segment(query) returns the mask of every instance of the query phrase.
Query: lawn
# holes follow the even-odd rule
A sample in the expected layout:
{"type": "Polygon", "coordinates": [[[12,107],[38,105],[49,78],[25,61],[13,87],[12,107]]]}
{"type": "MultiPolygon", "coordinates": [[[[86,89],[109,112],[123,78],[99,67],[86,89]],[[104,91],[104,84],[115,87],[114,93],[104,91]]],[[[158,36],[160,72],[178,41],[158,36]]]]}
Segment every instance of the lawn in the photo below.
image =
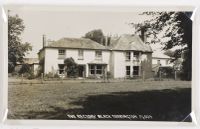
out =
{"type": "MultiPolygon", "coordinates": [[[[100,115],[148,115],[152,116],[151,121],[191,121],[187,116],[191,111],[191,82],[187,81],[152,81],[140,82],[136,81],[122,82],[105,83],[85,82],[69,82],[65,82],[55,83],[54,82],[42,84],[24,84],[10,83],[8,89],[9,87],[8,98],[8,110],[9,108],[8,117],[10,119],[70,119],[66,116],[69,114],[73,114],[78,115],[82,114],[87,115],[93,114],[100,115]]],[[[143,120],[141,119],[133,119],[136,120],[143,120]]]]}

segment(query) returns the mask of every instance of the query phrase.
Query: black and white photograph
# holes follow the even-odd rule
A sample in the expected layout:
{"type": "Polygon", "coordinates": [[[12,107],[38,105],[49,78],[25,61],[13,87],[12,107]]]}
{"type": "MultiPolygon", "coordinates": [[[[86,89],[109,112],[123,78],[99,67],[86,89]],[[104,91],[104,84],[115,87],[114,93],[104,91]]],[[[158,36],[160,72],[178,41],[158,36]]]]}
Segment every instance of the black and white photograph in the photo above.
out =
{"type": "Polygon", "coordinates": [[[75,120],[142,121],[190,122],[193,122],[190,115],[192,107],[191,94],[192,84],[192,20],[193,12],[189,11],[127,11],[97,10],[60,9],[56,10],[51,7],[48,9],[37,9],[26,7],[7,9],[8,29],[8,119],[21,120],[75,120]]]}

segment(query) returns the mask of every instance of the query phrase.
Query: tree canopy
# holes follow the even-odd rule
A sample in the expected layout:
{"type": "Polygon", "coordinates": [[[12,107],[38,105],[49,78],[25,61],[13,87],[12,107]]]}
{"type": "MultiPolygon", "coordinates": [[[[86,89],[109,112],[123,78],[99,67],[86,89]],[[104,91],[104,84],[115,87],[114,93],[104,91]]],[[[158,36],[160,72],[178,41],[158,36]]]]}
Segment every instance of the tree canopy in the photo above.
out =
{"type": "Polygon", "coordinates": [[[88,38],[101,44],[104,44],[105,40],[104,35],[101,29],[96,29],[91,31],[90,31],[86,33],[84,37],[87,38],[88,38]]]}
{"type": "Polygon", "coordinates": [[[28,51],[32,50],[30,43],[22,43],[20,36],[24,30],[25,28],[23,21],[18,15],[13,16],[9,15],[8,16],[8,60],[9,72],[12,72],[17,62],[23,62],[23,59],[26,53],[28,53],[28,51]]]}
{"type": "Polygon", "coordinates": [[[175,55],[174,56],[174,51],[170,50],[168,50],[164,52],[164,54],[170,57],[174,57],[175,55]]]}
{"type": "Polygon", "coordinates": [[[175,49],[174,55],[175,59],[182,57],[184,57],[182,64],[183,79],[186,80],[191,80],[191,75],[192,67],[191,69],[192,61],[192,21],[190,18],[192,14],[192,12],[145,12],[141,14],[144,15],[152,16],[153,17],[141,23],[138,24],[130,23],[135,26],[137,31],[144,31],[145,29],[146,35],[150,39],[151,36],[151,40],[148,43],[152,44],[159,43],[163,46],[163,50],[166,50],[175,49]]]}

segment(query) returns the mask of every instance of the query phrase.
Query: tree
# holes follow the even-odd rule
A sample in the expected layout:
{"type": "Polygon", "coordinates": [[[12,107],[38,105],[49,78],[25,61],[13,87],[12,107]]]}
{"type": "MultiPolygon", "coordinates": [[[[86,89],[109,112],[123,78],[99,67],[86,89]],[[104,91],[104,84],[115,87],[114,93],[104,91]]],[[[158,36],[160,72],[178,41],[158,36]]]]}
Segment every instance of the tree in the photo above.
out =
{"type": "Polygon", "coordinates": [[[76,77],[78,74],[78,65],[77,64],[72,57],[70,58],[66,58],[64,61],[64,63],[67,68],[66,67],[67,76],[70,77],[76,77]]]}
{"type": "Polygon", "coordinates": [[[101,29],[96,29],[91,31],[90,31],[87,33],[86,33],[84,37],[87,38],[88,38],[101,44],[104,44],[105,42],[105,38],[103,33],[101,29]]]}
{"type": "Polygon", "coordinates": [[[182,55],[184,58],[182,64],[182,79],[187,80],[191,80],[191,75],[192,67],[191,69],[192,63],[192,21],[190,18],[192,13],[190,12],[145,12],[141,14],[144,15],[148,15],[152,16],[152,18],[143,22],[143,23],[136,24],[132,23],[131,24],[137,27],[137,31],[141,31],[145,30],[146,34],[147,37],[151,37],[152,38],[149,43],[159,43],[163,45],[163,50],[168,50],[174,48],[176,48],[174,55],[175,59],[180,58],[182,55]]]}
{"type": "Polygon", "coordinates": [[[168,50],[164,52],[164,54],[170,57],[174,57],[174,51],[170,50],[168,50]]]}
{"type": "Polygon", "coordinates": [[[29,50],[32,50],[30,43],[22,43],[21,39],[20,38],[21,33],[24,31],[25,27],[22,19],[17,15],[14,16],[8,15],[8,67],[9,71],[7,72],[11,72],[13,71],[15,66],[16,66],[17,62],[19,62],[23,63],[23,59],[25,55],[26,54],[27,54],[29,50]]]}
{"type": "Polygon", "coordinates": [[[22,64],[22,66],[19,72],[19,74],[30,73],[31,73],[31,69],[30,65],[25,63],[26,64],[22,64]]]}

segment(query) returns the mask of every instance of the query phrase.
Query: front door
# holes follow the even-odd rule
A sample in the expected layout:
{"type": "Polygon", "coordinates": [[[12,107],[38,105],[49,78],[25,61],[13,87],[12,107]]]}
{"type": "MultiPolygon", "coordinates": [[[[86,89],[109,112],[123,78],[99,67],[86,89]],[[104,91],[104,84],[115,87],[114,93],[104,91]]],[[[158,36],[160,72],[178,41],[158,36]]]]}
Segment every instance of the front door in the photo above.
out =
{"type": "Polygon", "coordinates": [[[85,66],[83,65],[78,65],[78,76],[80,77],[84,77],[85,75],[85,66]]]}

